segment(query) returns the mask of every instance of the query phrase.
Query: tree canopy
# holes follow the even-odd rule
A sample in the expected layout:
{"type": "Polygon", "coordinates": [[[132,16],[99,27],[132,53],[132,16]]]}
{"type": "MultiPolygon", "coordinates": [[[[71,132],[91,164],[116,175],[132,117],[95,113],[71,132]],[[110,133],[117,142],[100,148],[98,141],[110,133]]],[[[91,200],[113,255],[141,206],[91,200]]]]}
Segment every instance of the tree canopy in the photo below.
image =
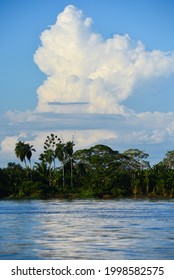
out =
{"type": "Polygon", "coordinates": [[[38,161],[31,165],[31,160],[32,154],[36,151],[33,145],[21,141],[17,142],[14,149],[16,156],[24,165],[13,163],[9,163],[6,168],[0,168],[0,197],[34,198],[61,197],[100,197],[104,198],[127,197],[174,197],[174,151],[168,151],[161,162],[151,167],[148,160],[149,155],[144,151],[134,148],[121,152],[117,151],[106,145],[100,144],[95,145],[89,148],[74,151],[75,141],[69,141],[65,142],[55,134],[51,133],[46,138],[43,144],[43,151],[39,156],[38,161]]]}

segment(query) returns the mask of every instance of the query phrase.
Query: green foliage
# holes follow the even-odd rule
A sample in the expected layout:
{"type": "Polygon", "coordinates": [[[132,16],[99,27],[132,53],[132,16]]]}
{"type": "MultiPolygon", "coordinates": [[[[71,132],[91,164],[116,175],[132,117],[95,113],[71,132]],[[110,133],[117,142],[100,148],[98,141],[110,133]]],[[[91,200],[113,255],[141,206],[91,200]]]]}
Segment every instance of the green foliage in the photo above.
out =
{"type": "Polygon", "coordinates": [[[163,165],[168,168],[173,169],[174,169],[174,151],[168,151],[165,156],[162,162],[160,163],[163,165]]]}
{"type": "Polygon", "coordinates": [[[25,166],[26,167],[27,167],[26,160],[26,158],[29,162],[30,165],[31,163],[31,158],[33,150],[35,152],[36,150],[32,147],[34,146],[27,143],[20,141],[17,144],[16,142],[15,151],[16,157],[20,159],[22,163],[24,160],[25,166]]]}
{"type": "Polygon", "coordinates": [[[0,170],[0,198],[6,197],[25,198],[69,197],[91,198],[94,197],[104,198],[129,197],[151,197],[170,198],[174,197],[174,151],[168,151],[161,162],[151,167],[147,159],[148,155],[143,151],[136,149],[130,149],[122,153],[116,151],[105,145],[98,144],[88,149],[84,149],[74,152],[74,141],[69,141],[64,143],[57,135],[51,134],[44,141],[43,151],[39,157],[39,162],[35,162],[35,165],[31,169],[31,160],[32,152],[35,151],[32,145],[20,141],[16,143],[15,150],[16,156],[23,162],[25,162],[25,168],[19,164],[13,163],[9,163],[7,167],[0,170]]]}

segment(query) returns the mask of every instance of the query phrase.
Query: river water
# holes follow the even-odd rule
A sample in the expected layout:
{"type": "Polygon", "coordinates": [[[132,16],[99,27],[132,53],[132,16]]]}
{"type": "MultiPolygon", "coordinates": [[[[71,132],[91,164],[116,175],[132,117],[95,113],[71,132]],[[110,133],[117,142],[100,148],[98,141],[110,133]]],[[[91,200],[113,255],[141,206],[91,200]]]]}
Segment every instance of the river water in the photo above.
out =
{"type": "Polygon", "coordinates": [[[0,259],[12,260],[19,259],[41,259],[107,259],[126,259],[130,260],[135,259],[174,259],[174,200],[164,201],[135,200],[127,199],[121,200],[17,200],[0,200],[0,259]]]}

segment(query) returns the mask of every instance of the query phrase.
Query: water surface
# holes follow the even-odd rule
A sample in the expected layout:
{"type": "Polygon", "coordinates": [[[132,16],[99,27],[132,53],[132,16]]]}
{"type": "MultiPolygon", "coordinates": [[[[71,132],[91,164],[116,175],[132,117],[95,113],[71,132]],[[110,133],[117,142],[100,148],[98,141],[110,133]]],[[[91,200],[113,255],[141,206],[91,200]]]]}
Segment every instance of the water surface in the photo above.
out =
{"type": "Polygon", "coordinates": [[[70,201],[62,200],[6,200],[0,200],[0,259],[104,259],[174,259],[174,201],[158,201],[138,200],[125,199],[121,200],[74,200],[70,201]]]}

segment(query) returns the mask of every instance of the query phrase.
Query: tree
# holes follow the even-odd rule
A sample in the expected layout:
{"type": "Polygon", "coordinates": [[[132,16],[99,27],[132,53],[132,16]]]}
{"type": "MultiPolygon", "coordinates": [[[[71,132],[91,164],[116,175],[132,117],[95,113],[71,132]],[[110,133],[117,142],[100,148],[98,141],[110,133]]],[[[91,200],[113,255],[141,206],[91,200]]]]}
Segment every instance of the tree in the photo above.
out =
{"type": "Polygon", "coordinates": [[[28,159],[30,166],[30,170],[31,168],[31,162],[32,152],[36,152],[36,151],[33,147],[33,145],[28,144],[24,144],[26,145],[26,158],[28,159]]]}
{"type": "Polygon", "coordinates": [[[73,141],[68,141],[65,146],[64,148],[65,154],[66,152],[67,157],[70,161],[71,171],[71,189],[73,186],[73,146],[75,145],[73,141]]]}
{"type": "Polygon", "coordinates": [[[89,190],[92,195],[92,193],[102,195],[111,191],[111,189],[117,189],[117,184],[116,179],[118,174],[118,170],[120,166],[120,158],[121,156],[118,151],[114,151],[109,146],[99,144],[87,149],[80,150],[75,152],[73,157],[78,165],[82,166],[86,174],[85,177],[87,177],[87,182],[84,183],[90,188],[89,190]],[[93,190],[90,189],[93,188],[93,190]]]}
{"type": "Polygon", "coordinates": [[[44,151],[43,155],[45,155],[45,158],[48,163],[49,163],[50,169],[53,162],[54,165],[54,171],[56,167],[55,158],[56,160],[56,151],[57,145],[61,143],[61,139],[56,135],[55,136],[52,132],[50,135],[48,135],[44,143],[44,151]]]}
{"type": "Polygon", "coordinates": [[[170,169],[174,169],[174,150],[170,151],[168,151],[165,155],[165,156],[161,163],[162,163],[162,166],[163,164],[166,168],[170,169]]]}
{"type": "Polygon", "coordinates": [[[6,172],[6,177],[8,181],[8,185],[10,190],[12,190],[13,194],[16,194],[17,190],[21,183],[27,179],[26,177],[26,173],[20,164],[17,164],[13,162],[9,162],[6,169],[3,170],[6,172]]]}
{"type": "Polygon", "coordinates": [[[22,163],[24,160],[25,166],[26,168],[26,151],[27,153],[25,143],[21,141],[20,141],[16,143],[15,147],[15,151],[16,157],[20,159],[22,163]]]}
{"type": "Polygon", "coordinates": [[[42,161],[38,163],[39,162],[35,162],[34,169],[35,180],[42,183],[43,184],[48,184],[49,186],[51,185],[50,170],[48,168],[47,164],[43,159],[42,161]]]}
{"type": "Polygon", "coordinates": [[[63,190],[65,186],[65,161],[67,156],[65,148],[65,145],[60,139],[59,143],[56,144],[55,155],[56,159],[57,157],[58,159],[62,164],[62,170],[63,186],[63,190]]]}
{"type": "Polygon", "coordinates": [[[43,152],[45,153],[40,154],[39,160],[42,162],[38,165],[42,168],[46,168],[48,169],[49,177],[48,175],[49,182],[49,186],[51,186],[52,182],[51,184],[52,180],[52,164],[54,160],[54,151],[52,149],[48,149],[43,152]]]}
{"type": "Polygon", "coordinates": [[[27,143],[20,141],[16,143],[15,148],[15,153],[17,157],[18,158],[22,161],[20,162],[24,162],[26,169],[27,167],[26,158],[29,162],[30,166],[31,169],[31,160],[32,152],[35,151],[37,151],[32,147],[34,146],[27,143]]]}
{"type": "Polygon", "coordinates": [[[150,156],[148,154],[143,151],[142,151],[138,149],[128,149],[122,154],[128,157],[127,158],[128,168],[135,170],[142,170],[150,167],[149,161],[144,160],[146,159],[150,156]]]}
{"type": "MultiPolygon", "coordinates": [[[[142,185],[141,184],[140,182],[142,177],[142,172],[144,169],[148,169],[150,166],[149,162],[147,161],[146,160],[149,155],[143,151],[142,151],[138,149],[128,149],[122,154],[127,157],[127,169],[130,170],[131,178],[132,189],[133,195],[135,195],[136,196],[138,192],[138,186],[142,185]]],[[[142,193],[142,190],[141,191],[142,193]]]]}

